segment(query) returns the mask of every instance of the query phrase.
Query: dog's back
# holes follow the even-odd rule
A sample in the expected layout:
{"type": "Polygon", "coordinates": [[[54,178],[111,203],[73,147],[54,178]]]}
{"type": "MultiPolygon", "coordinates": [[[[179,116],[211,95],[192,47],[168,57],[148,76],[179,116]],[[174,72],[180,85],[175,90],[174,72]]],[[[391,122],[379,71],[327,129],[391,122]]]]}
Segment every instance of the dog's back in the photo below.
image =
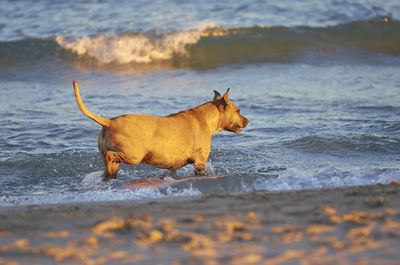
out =
{"type": "Polygon", "coordinates": [[[107,119],[91,113],[84,105],[80,96],[77,84],[74,80],[73,85],[78,106],[83,113],[103,126],[98,138],[98,145],[105,167],[106,178],[115,178],[121,162],[132,164],[144,163],[167,169],[175,170],[193,162],[196,175],[204,175],[206,163],[210,152],[212,135],[216,132],[223,130],[231,131],[237,133],[248,124],[248,120],[240,114],[236,105],[229,100],[229,88],[223,97],[216,91],[213,100],[191,109],[164,117],[159,117],[129,114],[116,117],[112,119],[107,119]]]}

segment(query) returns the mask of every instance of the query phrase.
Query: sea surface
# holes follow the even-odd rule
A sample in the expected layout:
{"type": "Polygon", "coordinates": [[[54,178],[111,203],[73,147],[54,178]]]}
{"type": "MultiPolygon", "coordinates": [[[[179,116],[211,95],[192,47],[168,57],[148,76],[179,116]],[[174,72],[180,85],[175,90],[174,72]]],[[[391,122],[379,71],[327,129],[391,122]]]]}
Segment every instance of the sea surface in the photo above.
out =
{"type": "Polygon", "coordinates": [[[400,4],[398,0],[374,1],[370,0],[238,1],[117,1],[92,1],[88,0],[66,1],[5,1],[1,2],[0,15],[0,206],[157,198],[180,196],[200,196],[211,193],[244,192],[256,190],[290,190],[400,182],[400,4]],[[209,176],[223,176],[216,179],[201,179],[179,182],[173,180],[193,176],[193,166],[189,165],[179,170],[176,174],[147,165],[122,165],[118,179],[106,182],[102,180],[103,165],[97,150],[97,137],[102,127],[80,113],[74,98],[72,80],[78,81],[85,105],[94,113],[109,118],[128,113],[163,116],[196,106],[213,99],[214,89],[224,93],[230,87],[230,96],[250,122],[240,135],[222,131],[214,135],[207,170],[209,176]],[[133,188],[129,183],[143,178],[168,179],[172,183],[161,187],[133,188]]]}

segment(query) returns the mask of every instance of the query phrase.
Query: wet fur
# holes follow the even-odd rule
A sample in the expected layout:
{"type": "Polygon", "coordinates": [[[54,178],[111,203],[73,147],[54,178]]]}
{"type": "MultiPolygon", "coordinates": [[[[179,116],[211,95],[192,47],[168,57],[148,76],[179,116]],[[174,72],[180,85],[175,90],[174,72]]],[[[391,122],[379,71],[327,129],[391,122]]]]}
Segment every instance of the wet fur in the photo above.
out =
{"type": "Polygon", "coordinates": [[[175,170],[193,162],[195,175],[205,175],[206,163],[210,152],[212,135],[219,131],[225,130],[238,133],[248,124],[248,120],[240,114],[238,107],[229,99],[229,89],[223,96],[214,90],[214,99],[197,107],[164,117],[158,117],[143,115],[128,114],[109,119],[101,117],[90,112],[83,104],[77,83],[73,81],[76,100],[79,107],[83,113],[103,126],[98,138],[98,147],[105,166],[105,179],[116,178],[121,162],[134,165],[141,163],[149,164],[166,169],[175,170]]]}

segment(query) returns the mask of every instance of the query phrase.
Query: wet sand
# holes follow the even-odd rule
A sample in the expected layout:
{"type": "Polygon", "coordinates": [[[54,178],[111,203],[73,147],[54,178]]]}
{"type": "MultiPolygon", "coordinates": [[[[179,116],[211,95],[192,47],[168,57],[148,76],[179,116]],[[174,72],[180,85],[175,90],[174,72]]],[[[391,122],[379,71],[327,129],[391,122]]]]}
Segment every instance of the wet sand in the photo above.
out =
{"type": "Polygon", "coordinates": [[[400,184],[282,192],[253,192],[241,194],[212,194],[201,197],[176,198],[136,201],[125,201],[33,206],[0,207],[0,264],[186,264],[400,264],[400,184]]]}

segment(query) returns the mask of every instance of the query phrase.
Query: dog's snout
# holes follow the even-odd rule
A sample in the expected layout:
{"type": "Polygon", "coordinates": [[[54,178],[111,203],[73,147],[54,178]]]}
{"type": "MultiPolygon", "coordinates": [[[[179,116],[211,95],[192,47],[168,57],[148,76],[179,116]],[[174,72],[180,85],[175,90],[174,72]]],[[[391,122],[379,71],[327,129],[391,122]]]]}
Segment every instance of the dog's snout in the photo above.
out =
{"type": "Polygon", "coordinates": [[[242,116],[242,127],[244,128],[248,125],[249,121],[246,117],[242,116]]]}

